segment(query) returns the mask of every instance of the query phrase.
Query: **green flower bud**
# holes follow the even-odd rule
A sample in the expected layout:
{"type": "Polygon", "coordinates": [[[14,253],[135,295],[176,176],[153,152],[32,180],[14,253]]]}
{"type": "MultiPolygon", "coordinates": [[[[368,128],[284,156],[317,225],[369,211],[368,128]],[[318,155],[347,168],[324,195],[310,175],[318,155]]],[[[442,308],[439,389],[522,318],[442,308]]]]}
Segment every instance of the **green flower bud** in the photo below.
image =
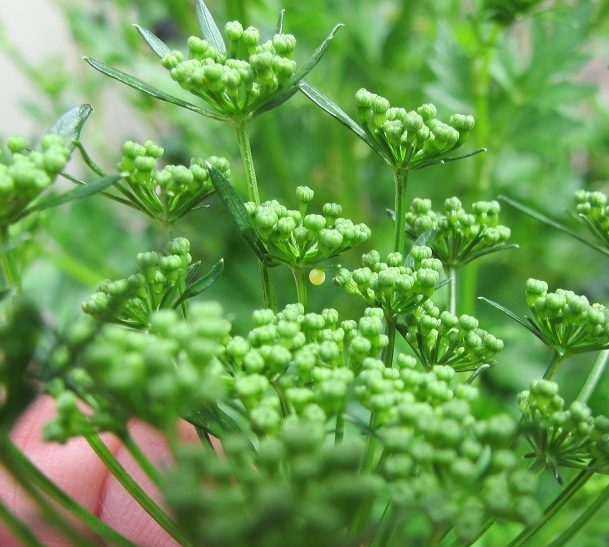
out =
{"type": "Polygon", "coordinates": [[[299,201],[306,204],[312,201],[314,196],[314,191],[310,188],[306,186],[299,186],[296,190],[296,194],[299,201]]]}
{"type": "Polygon", "coordinates": [[[225,29],[225,34],[227,38],[231,41],[236,42],[240,40],[243,34],[244,30],[240,22],[236,21],[226,22],[225,29]]]}
{"type": "Polygon", "coordinates": [[[424,121],[428,121],[436,117],[437,113],[436,107],[432,104],[423,104],[417,108],[417,113],[422,117],[424,121]]]}
{"type": "Polygon", "coordinates": [[[342,208],[339,204],[333,203],[325,203],[322,209],[323,214],[327,217],[335,218],[342,214],[342,208]]]}

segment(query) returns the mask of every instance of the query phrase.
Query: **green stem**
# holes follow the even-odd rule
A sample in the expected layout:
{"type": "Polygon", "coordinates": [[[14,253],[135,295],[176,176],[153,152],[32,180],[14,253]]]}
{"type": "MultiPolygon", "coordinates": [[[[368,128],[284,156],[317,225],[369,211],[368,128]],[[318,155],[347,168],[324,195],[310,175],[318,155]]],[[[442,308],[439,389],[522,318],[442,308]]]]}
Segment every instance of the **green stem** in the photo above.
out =
{"type": "Polygon", "coordinates": [[[22,477],[27,477],[29,482],[37,484],[40,489],[47,495],[60,504],[88,527],[93,532],[98,536],[115,545],[119,545],[125,547],[134,547],[134,544],[111,527],[107,525],[96,516],[77,502],[54,483],[31,462],[23,452],[16,447],[12,442],[7,443],[7,451],[8,455],[14,462],[22,468],[22,477]]]}
{"type": "Polygon", "coordinates": [[[260,204],[260,200],[256,174],[247,127],[246,123],[238,123],[235,127],[239,149],[243,164],[247,187],[248,199],[258,205],[260,204]]]}
{"type": "Polygon", "coordinates": [[[553,541],[550,545],[550,547],[560,547],[567,544],[595,515],[609,499],[609,486],[606,486],[597,497],[576,520],[553,541]]]}
{"type": "Polygon", "coordinates": [[[609,359],[609,350],[602,350],[599,354],[591,372],[587,378],[585,383],[577,398],[578,401],[587,402],[594,391],[605,369],[607,362],[609,359]]]}
{"type": "Polygon", "coordinates": [[[0,502],[0,521],[4,521],[7,526],[22,543],[27,547],[45,547],[37,538],[27,524],[19,519],[8,510],[5,505],[0,502]]]}
{"type": "Polygon", "coordinates": [[[142,507],[164,530],[183,546],[193,546],[190,542],[182,533],[177,525],[161,507],[138,485],[97,435],[85,435],[86,440],[94,451],[113,475],[121,484],[125,489],[142,507]]]}
{"type": "Polygon", "coordinates": [[[338,445],[343,440],[345,423],[344,418],[344,409],[341,409],[337,415],[336,419],[335,434],[335,445],[338,445]]]}
{"type": "Polygon", "coordinates": [[[541,519],[534,524],[526,528],[510,543],[508,547],[518,547],[525,544],[528,541],[544,527],[572,497],[595,473],[590,469],[583,469],[571,482],[554,500],[545,510],[541,519]]]}
{"type": "Polygon", "coordinates": [[[543,376],[543,379],[551,380],[556,372],[560,363],[564,357],[564,355],[557,351],[555,351],[549,364],[543,376]]]}
{"type": "Polygon", "coordinates": [[[385,348],[383,352],[383,362],[387,368],[391,368],[393,365],[393,361],[395,345],[396,337],[397,323],[397,319],[394,317],[386,317],[387,328],[388,344],[385,348]]]}
{"type": "MultiPolygon", "coordinates": [[[[249,200],[258,205],[260,204],[260,199],[255,168],[253,160],[247,125],[244,121],[235,125],[236,134],[240,153],[242,160],[246,181],[249,200]]],[[[259,260],[259,265],[261,276],[263,291],[264,306],[275,311],[276,307],[275,288],[268,268],[259,260]]]]}
{"type": "Polygon", "coordinates": [[[302,269],[294,267],[291,270],[295,281],[297,297],[298,302],[303,305],[306,311],[308,304],[308,296],[305,273],[302,269]]]}
{"type": "Polygon", "coordinates": [[[405,249],[405,240],[406,236],[405,231],[406,198],[407,190],[408,170],[404,171],[398,170],[394,172],[395,192],[395,211],[394,244],[394,251],[397,252],[404,253],[405,249]]]}
{"type": "MultiPolygon", "coordinates": [[[[21,290],[21,281],[14,258],[13,252],[9,249],[5,249],[4,252],[0,251],[0,261],[8,286],[18,292],[21,290]]],[[[10,243],[8,227],[6,226],[0,228],[0,249],[7,247],[10,243]]]]}
{"type": "Polygon", "coordinates": [[[121,440],[131,455],[152,482],[159,488],[161,481],[161,476],[157,468],[152,463],[133,439],[128,433],[124,433],[121,437],[121,440]]]}
{"type": "Polygon", "coordinates": [[[457,312],[457,295],[458,291],[457,282],[458,284],[457,275],[457,269],[451,266],[447,269],[447,273],[449,281],[448,286],[448,312],[456,316],[457,312]]]}

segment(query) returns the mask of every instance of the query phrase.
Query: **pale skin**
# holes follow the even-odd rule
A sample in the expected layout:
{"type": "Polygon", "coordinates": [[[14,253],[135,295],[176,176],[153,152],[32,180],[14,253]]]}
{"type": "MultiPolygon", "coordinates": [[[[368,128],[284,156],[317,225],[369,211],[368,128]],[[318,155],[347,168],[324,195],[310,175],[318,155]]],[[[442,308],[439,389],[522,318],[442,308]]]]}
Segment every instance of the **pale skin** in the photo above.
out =
{"type": "MultiPolygon", "coordinates": [[[[137,545],[145,547],[171,547],[179,545],[125,492],[84,440],[76,438],[63,445],[44,442],[41,435],[42,426],[54,415],[54,401],[47,397],[39,397],[27,410],[13,429],[11,436],[14,443],[54,482],[85,507],[137,545]]],[[[61,547],[70,545],[60,532],[39,517],[35,505],[0,465],[0,499],[5,506],[29,525],[44,545],[61,547]]],[[[143,422],[134,421],[129,424],[130,434],[149,458],[159,467],[170,465],[171,456],[161,433],[143,422]]],[[[108,434],[102,436],[105,443],[124,467],[152,498],[159,502],[161,496],[117,438],[108,434]]],[[[4,547],[17,547],[21,545],[0,522],[0,545],[4,547]]],[[[179,425],[181,437],[188,441],[196,441],[196,433],[193,428],[184,423],[179,425]]],[[[75,521],[74,526],[80,530],[86,530],[75,521]]],[[[103,540],[98,540],[100,545],[104,545],[103,540]]]]}

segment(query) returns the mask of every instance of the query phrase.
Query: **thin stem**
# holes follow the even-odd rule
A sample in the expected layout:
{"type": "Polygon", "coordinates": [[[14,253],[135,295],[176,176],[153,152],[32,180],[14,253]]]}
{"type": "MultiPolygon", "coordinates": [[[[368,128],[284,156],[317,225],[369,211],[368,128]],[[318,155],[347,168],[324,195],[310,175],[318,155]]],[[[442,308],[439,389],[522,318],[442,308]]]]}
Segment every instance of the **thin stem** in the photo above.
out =
{"type": "Polygon", "coordinates": [[[306,278],[304,270],[297,268],[291,268],[292,273],[295,281],[297,297],[298,302],[303,305],[306,311],[308,304],[308,294],[306,282],[306,278]]]}
{"type": "Polygon", "coordinates": [[[577,397],[577,400],[583,402],[587,402],[594,391],[605,369],[607,362],[609,359],[609,350],[604,350],[599,353],[596,361],[582,389],[577,397]]]}
{"type": "Polygon", "coordinates": [[[591,469],[583,469],[571,482],[554,500],[545,510],[541,519],[534,524],[526,528],[510,543],[508,547],[517,547],[523,545],[542,529],[589,479],[595,474],[591,469]]]}
{"type": "Polygon", "coordinates": [[[29,482],[37,484],[40,489],[47,495],[60,504],[88,527],[93,532],[98,536],[110,542],[114,545],[119,545],[125,547],[134,547],[134,544],[122,535],[99,519],[62,490],[54,483],[32,463],[22,451],[9,441],[7,444],[7,454],[22,470],[21,475],[28,478],[29,482]]]}
{"type": "Polygon", "coordinates": [[[252,154],[248,131],[246,123],[240,123],[235,126],[238,144],[243,164],[246,180],[248,196],[249,200],[258,205],[260,204],[260,200],[256,174],[252,154]]]}
{"type": "Polygon", "coordinates": [[[128,433],[124,433],[121,437],[121,440],[134,459],[152,482],[159,488],[161,481],[159,471],[152,463],[133,439],[128,433]]]}
{"type": "Polygon", "coordinates": [[[567,544],[567,542],[571,539],[587,524],[609,499],[609,486],[606,486],[597,497],[576,520],[553,541],[550,545],[550,547],[560,547],[567,544]]]}
{"type": "Polygon", "coordinates": [[[8,248],[9,242],[10,244],[8,227],[6,226],[0,228],[0,249],[4,248],[4,252],[0,251],[0,261],[8,286],[14,289],[19,293],[21,289],[21,282],[17,267],[12,250],[8,248]]]}
{"type": "Polygon", "coordinates": [[[457,275],[457,269],[452,266],[447,269],[447,274],[449,279],[448,288],[448,310],[450,314],[456,315],[457,311],[457,297],[458,291],[457,282],[458,284],[457,275]]]}
{"type": "Polygon", "coordinates": [[[564,355],[557,351],[555,351],[549,364],[543,376],[543,379],[551,380],[556,372],[560,363],[564,359],[564,355]]]}
{"type": "Polygon", "coordinates": [[[387,329],[388,343],[383,352],[383,362],[387,368],[391,368],[393,365],[393,360],[395,347],[397,324],[397,319],[394,317],[386,317],[387,329]]]}
{"type": "MultiPolygon", "coordinates": [[[[249,200],[259,206],[260,200],[256,174],[246,122],[242,122],[235,125],[236,134],[245,174],[249,200]]],[[[263,294],[264,306],[276,311],[276,301],[274,284],[270,274],[269,268],[259,261],[259,267],[261,275],[263,294]]]]}
{"type": "Polygon", "coordinates": [[[409,171],[401,171],[399,170],[394,172],[395,190],[395,211],[394,244],[394,251],[397,252],[404,253],[405,247],[405,225],[406,203],[407,183],[409,171]]]}
{"type": "Polygon", "coordinates": [[[335,434],[335,445],[338,445],[343,440],[345,423],[344,416],[344,409],[341,409],[336,417],[335,434]]]}
{"type": "Polygon", "coordinates": [[[182,533],[176,524],[162,508],[138,485],[97,435],[85,435],[86,440],[108,469],[127,491],[158,524],[164,529],[179,543],[184,546],[190,546],[192,545],[182,533]]]}
{"type": "Polygon", "coordinates": [[[37,538],[27,524],[19,519],[9,511],[5,505],[0,502],[0,521],[4,521],[7,526],[22,543],[27,547],[45,547],[37,538]]]}

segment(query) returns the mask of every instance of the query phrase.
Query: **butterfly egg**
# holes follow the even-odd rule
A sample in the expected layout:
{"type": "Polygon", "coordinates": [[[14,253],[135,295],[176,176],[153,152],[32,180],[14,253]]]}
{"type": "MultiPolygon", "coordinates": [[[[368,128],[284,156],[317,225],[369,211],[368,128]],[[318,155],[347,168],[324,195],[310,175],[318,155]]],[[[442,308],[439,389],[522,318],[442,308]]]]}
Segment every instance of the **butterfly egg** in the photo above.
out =
{"type": "Polygon", "coordinates": [[[309,278],[310,282],[314,285],[320,285],[324,283],[326,276],[324,271],[319,269],[312,269],[309,273],[309,278]]]}

